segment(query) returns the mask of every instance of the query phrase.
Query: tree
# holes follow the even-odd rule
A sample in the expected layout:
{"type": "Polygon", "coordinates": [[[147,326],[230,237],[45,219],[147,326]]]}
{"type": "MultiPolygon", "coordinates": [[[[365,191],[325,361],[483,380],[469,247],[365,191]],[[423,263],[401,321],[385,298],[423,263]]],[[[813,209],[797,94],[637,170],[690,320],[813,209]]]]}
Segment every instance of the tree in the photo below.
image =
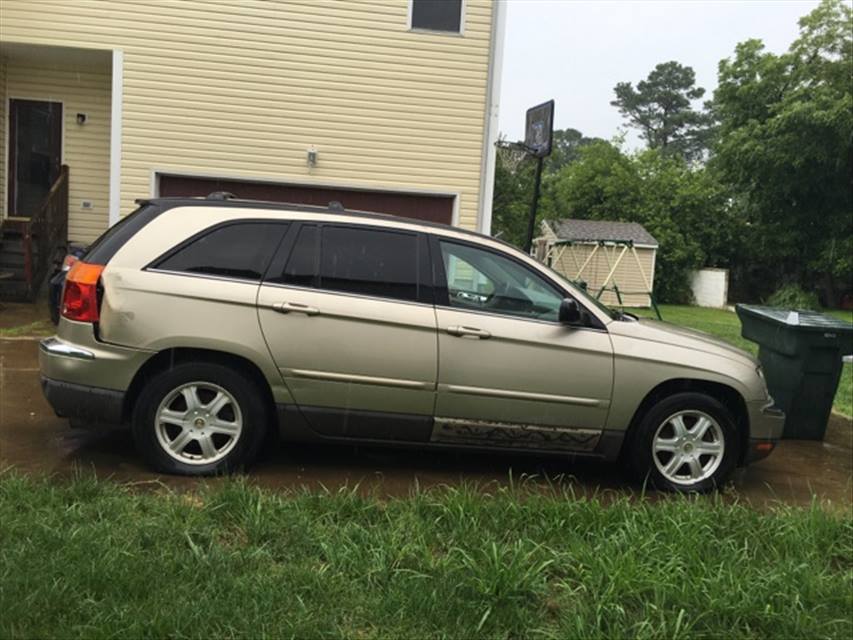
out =
{"type": "Polygon", "coordinates": [[[523,245],[525,239],[533,181],[533,164],[525,160],[515,172],[511,172],[498,160],[495,167],[495,180],[492,207],[493,211],[492,232],[495,236],[518,247],[523,245]]]}
{"type": "Polygon", "coordinates": [[[667,156],[655,148],[630,157],[608,142],[598,142],[580,149],[579,159],[566,167],[554,177],[551,185],[553,217],[640,222],[660,243],[657,259],[655,290],[659,301],[688,302],[690,297],[688,275],[691,270],[710,264],[723,267],[731,258],[736,245],[732,240],[739,235],[737,218],[727,205],[725,194],[711,174],[702,168],[692,168],[681,159],[667,156]]]}
{"type": "MultiPolygon", "coordinates": [[[[520,248],[524,243],[533,188],[533,174],[534,164],[530,159],[523,161],[515,172],[509,171],[498,158],[495,170],[495,183],[493,201],[493,233],[506,241],[520,248]]],[[[552,176],[563,168],[577,159],[580,149],[601,139],[585,137],[579,130],[568,128],[553,131],[552,154],[547,157],[543,167],[543,179],[538,218],[543,219],[553,199],[550,194],[549,187],[552,176]]]]}
{"type": "Polygon", "coordinates": [[[835,304],[839,285],[849,287],[853,277],[853,197],[850,190],[853,171],[853,10],[841,0],[826,0],[800,22],[800,35],[785,54],[777,55],[765,51],[760,40],[749,40],[738,45],[733,59],[723,60],[719,66],[719,84],[711,104],[720,129],[712,160],[714,170],[739,194],[751,234],[750,243],[755,283],[767,282],[774,287],[789,281],[814,290],[820,281],[828,304],[835,304]]]}
{"type": "Polygon", "coordinates": [[[695,75],[694,70],[675,61],[658,64],[645,80],[639,82],[635,90],[631,82],[619,82],[614,89],[616,99],[611,102],[634,128],[638,128],[649,149],[658,149],[666,155],[676,155],[686,159],[693,159],[701,156],[706,146],[710,122],[708,114],[693,109],[692,102],[701,98],[705,92],[703,88],[695,86],[695,75]]]}
{"type": "Polygon", "coordinates": [[[581,148],[601,139],[585,137],[580,131],[572,128],[557,130],[553,132],[551,155],[547,158],[544,168],[547,173],[556,173],[563,167],[577,159],[581,148]]]}

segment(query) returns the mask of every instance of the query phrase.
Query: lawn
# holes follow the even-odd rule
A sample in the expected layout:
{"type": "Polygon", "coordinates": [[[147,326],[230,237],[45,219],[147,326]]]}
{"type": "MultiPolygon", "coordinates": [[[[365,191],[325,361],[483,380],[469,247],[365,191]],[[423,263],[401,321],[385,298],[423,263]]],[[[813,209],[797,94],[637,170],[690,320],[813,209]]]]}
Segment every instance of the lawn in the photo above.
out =
{"type": "Polygon", "coordinates": [[[559,489],[534,491],[518,485],[489,494],[469,488],[414,491],[408,498],[383,500],[354,491],[275,493],[255,488],[239,479],[181,494],[161,488],[142,490],[82,477],[66,483],[28,479],[8,472],[0,476],[0,637],[242,637],[455,638],[852,637],[853,520],[847,512],[781,507],[762,512],[715,498],[672,497],[655,501],[579,498],[559,489]]]}
{"type": "Polygon", "coordinates": [[[56,329],[52,323],[48,320],[41,320],[33,322],[11,327],[0,327],[0,337],[18,337],[25,336],[30,337],[34,336],[43,337],[49,336],[54,334],[56,329]]]}
{"type": "MultiPolygon", "coordinates": [[[[712,334],[756,355],[759,348],[756,344],[741,337],[740,321],[734,312],[724,310],[689,306],[661,305],[660,310],[664,321],[699,330],[712,334]]],[[[836,412],[853,417],[853,364],[844,364],[833,407],[836,412]]],[[[853,322],[853,311],[827,311],[827,313],[849,322],[853,322]]],[[[655,317],[652,309],[632,309],[628,311],[642,316],[655,317]]]]}

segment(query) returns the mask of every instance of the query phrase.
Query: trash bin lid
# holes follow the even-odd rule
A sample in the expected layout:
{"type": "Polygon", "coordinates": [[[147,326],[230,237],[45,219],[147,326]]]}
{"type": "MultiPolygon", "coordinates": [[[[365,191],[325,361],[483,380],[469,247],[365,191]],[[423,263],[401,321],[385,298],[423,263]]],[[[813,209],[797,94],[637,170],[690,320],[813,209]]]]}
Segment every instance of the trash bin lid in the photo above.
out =
{"type": "Polygon", "coordinates": [[[802,330],[821,331],[831,330],[844,332],[853,331],[853,324],[831,316],[812,311],[800,310],[792,310],[756,305],[741,305],[737,307],[747,314],[760,317],[771,322],[793,328],[798,328],[802,330]]]}

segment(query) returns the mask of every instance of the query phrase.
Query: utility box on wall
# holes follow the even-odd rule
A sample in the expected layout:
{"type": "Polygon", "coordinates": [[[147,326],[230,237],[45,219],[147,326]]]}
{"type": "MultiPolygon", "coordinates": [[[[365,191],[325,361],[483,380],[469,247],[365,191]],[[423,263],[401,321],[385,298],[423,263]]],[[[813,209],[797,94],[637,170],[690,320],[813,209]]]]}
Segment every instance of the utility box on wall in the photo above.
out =
{"type": "Polygon", "coordinates": [[[691,276],[691,287],[696,306],[722,308],[727,304],[729,273],[727,269],[705,268],[693,272],[691,276]]]}

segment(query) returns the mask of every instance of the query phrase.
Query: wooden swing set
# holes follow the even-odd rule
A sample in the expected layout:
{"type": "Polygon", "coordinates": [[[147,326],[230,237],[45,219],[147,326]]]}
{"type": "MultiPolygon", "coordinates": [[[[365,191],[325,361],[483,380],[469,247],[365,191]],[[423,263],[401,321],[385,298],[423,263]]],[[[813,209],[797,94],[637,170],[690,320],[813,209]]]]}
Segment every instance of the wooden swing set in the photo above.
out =
{"type": "Polygon", "coordinates": [[[586,289],[585,271],[599,251],[605,256],[609,272],[594,297],[599,300],[605,291],[612,291],[616,296],[620,306],[624,306],[622,295],[648,295],[652,306],[659,320],[662,318],[654,296],[651,283],[644,269],[632,240],[598,240],[558,240],[548,245],[546,259],[549,266],[560,263],[566,251],[576,245],[587,245],[594,244],[593,248],[582,264],[578,260],[577,256],[573,250],[568,252],[577,270],[574,277],[570,279],[586,289]],[[645,288],[643,291],[625,291],[620,289],[615,279],[615,274],[622,261],[630,253],[633,258],[645,288]]]}

